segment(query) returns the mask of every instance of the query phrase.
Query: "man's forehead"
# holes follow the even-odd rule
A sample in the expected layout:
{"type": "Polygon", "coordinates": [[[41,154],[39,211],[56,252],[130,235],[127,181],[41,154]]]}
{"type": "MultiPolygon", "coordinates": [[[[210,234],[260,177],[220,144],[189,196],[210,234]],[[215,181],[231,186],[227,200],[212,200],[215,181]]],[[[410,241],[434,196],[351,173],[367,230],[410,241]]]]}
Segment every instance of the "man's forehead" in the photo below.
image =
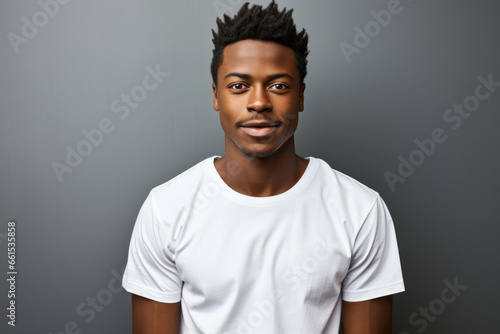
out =
{"type": "Polygon", "coordinates": [[[292,49],[288,47],[272,41],[250,39],[246,39],[227,45],[224,49],[224,56],[230,56],[234,58],[242,59],[261,58],[272,58],[277,56],[282,57],[294,57],[294,53],[292,49]]]}

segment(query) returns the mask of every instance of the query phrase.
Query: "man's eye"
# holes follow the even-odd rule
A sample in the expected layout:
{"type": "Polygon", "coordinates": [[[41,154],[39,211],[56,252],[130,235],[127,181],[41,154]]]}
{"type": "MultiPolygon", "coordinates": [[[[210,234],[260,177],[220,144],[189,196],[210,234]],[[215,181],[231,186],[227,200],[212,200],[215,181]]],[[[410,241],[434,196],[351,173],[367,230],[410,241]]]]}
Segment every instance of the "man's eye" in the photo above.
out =
{"type": "Polygon", "coordinates": [[[240,83],[237,83],[232,85],[229,87],[236,90],[240,90],[244,88],[244,85],[240,83]]]}
{"type": "Polygon", "coordinates": [[[273,89],[279,90],[283,90],[287,88],[287,86],[283,84],[274,84],[270,87],[273,89]]]}

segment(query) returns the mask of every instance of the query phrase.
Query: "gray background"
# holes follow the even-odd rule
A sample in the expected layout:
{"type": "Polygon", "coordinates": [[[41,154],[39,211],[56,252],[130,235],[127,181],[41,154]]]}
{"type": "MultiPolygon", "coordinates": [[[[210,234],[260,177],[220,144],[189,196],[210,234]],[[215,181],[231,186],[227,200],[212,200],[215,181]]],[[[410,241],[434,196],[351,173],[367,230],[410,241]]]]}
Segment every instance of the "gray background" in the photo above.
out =
{"type": "MultiPolygon", "coordinates": [[[[17,220],[17,327],[6,325],[7,289],[5,278],[0,282],[1,333],[65,333],[73,320],[82,333],[131,333],[130,295],[107,286],[125,266],[129,239],[138,210],[150,189],[209,156],[223,153],[223,134],[212,106],[209,67],[211,56],[211,31],[221,10],[232,15],[243,1],[219,0],[226,7],[217,9],[213,0],[161,1],[98,0],[74,1],[60,5],[59,11],[44,24],[42,14],[36,17],[42,27],[15,50],[8,38],[9,32],[22,36],[23,16],[33,23],[33,15],[42,10],[37,1],[5,0],[0,5],[0,239],[2,278],[6,272],[6,225],[11,218],[17,220]],[[51,165],[55,161],[65,164],[67,144],[74,149],[85,138],[81,131],[95,129],[103,118],[108,118],[115,128],[69,173],[64,173],[60,183],[51,165]],[[157,67],[170,74],[123,120],[110,108],[113,101],[142,83],[147,67],[157,67]],[[97,297],[96,311],[86,303],[97,297]]],[[[356,26],[363,29],[373,18],[369,11],[387,9],[388,0],[339,1],[314,1],[280,0],[279,5],[294,8],[297,25],[306,28],[310,37],[309,73],[306,82],[306,109],[301,115],[296,140],[299,155],[316,156],[378,191],[386,201],[395,221],[407,292],[395,296],[394,333],[492,333],[498,330],[498,266],[500,137],[499,126],[500,87],[455,130],[443,118],[445,111],[474,93],[480,75],[500,81],[499,2],[492,0],[451,1],[401,0],[402,11],[348,62],[339,47],[342,42],[354,44],[356,26]],[[448,138],[402,183],[397,183],[393,192],[383,174],[387,171],[397,173],[400,155],[407,159],[417,147],[414,141],[429,138],[434,128],[442,128],[448,138]],[[467,288],[450,304],[440,302],[445,280],[456,280],[467,288]],[[431,305],[437,314],[427,320],[417,312],[431,305]]]]}

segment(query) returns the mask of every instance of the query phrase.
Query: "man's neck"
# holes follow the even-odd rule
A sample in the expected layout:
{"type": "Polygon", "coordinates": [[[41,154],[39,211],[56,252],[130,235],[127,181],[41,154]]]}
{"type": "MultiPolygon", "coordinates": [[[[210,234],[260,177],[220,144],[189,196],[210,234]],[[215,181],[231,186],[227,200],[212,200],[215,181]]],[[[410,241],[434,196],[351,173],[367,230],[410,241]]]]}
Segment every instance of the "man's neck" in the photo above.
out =
{"type": "Polygon", "coordinates": [[[257,197],[273,196],[285,192],[295,185],[301,177],[306,169],[308,164],[307,160],[295,154],[293,136],[277,151],[270,156],[263,158],[246,155],[238,149],[233,149],[226,143],[225,155],[215,161],[215,167],[221,177],[229,187],[236,191],[245,195],[257,197]]]}

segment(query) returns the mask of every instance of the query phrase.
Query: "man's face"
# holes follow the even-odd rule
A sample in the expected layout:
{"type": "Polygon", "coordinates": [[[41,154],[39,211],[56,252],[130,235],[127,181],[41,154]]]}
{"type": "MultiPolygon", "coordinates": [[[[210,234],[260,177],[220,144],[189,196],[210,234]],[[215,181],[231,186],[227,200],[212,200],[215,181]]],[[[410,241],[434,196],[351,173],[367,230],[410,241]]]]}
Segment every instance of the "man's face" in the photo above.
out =
{"type": "Polygon", "coordinates": [[[223,61],[218,70],[217,85],[213,84],[214,98],[214,109],[220,112],[221,125],[226,137],[226,151],[237,148],[247,156],[267,157],[279,150],[282,145],[292,138],[297,126],[299,112],[303,110],[303,93],[306,85],[300,85],[300,76],[295,61],[294,53],[292,49],[274,42],[248,39],[236,42],[225,47],[223,54],[223,61]]]}

